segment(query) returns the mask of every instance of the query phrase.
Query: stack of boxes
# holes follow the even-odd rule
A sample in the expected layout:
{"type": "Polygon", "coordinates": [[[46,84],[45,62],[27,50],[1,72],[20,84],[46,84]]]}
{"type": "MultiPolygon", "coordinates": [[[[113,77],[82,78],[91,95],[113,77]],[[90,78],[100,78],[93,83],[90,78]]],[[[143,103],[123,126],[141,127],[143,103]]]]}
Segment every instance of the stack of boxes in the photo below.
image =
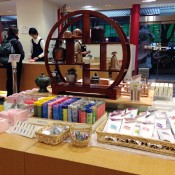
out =
{"type": "Polygon", "coordinates": [[[172,100],[173,96],[173,84],[171,83],[157,83],[153,82],[152,84],[151,82],[151,89],[154,90],[154,100],[168,100],[168,101],[172,100]]]}
{"type": "Polygon", "coordinates": [[[105,102],[100,100],[89,100],[82,98],[71,97],[65,96],[58,96],[56,97],[47,97],[42,99],[35,102],[34,103],[34,117],[38,117],[64,121],[73,122],[85,123],[92,124],[96,122],[105,112],[105,102]]]}

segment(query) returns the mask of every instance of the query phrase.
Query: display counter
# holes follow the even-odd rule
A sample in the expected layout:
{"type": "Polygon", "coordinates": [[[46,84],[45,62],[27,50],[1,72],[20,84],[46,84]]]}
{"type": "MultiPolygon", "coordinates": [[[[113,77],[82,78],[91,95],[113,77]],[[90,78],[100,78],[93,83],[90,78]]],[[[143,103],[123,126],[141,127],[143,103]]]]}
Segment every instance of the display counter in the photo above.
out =
{"type": "Polygon", "coordinates": [[[24,170],[25,164],[24,159],[25,155],[25,151],[26,151],[34,145],[37,141],[36,139],[30,139],[16,135],[3,133],[4,134],[0,134],[0,174],[5,175],[24,175],[25,173],[25,168],[24,170]]]}
{"type": "MultiPolygon", "coordinates": [[[[35,81],[36,77],[43,73],[46,75],[48,75],[44,62],[33,62],[23,61],[23,68],[21,82],[21,90],[26,90],[31,89],[37,87],[35,81]]],[[[77,65],[61,65],[60,68],[60,70],[63,76],[67,73],[67,70],[71,67],[75,68],[77,73],[77,79],[81,79],[82,77],[82,70],[81,66],[77,65]]],[[[0,75],[1,81],[0,86],[0,90],[6,90],[6,78],[7,80],[6,72],[6,68],[0,68],[0,75]]],[[[106,72],[99,72],[99,77],[103,77],[108,78],[108,73],[106,72]]],[[[99,63],[92,63],[91,67],[93,68],[97,68],[99,67],[99,63]]],[[[53,65],[50,65],[51,70],[53,70],[54,72],[55,67],[54,63],[53,65]]],[[[96,72],[91,71],[91,76],[96,72]]]]}
{"type": "Polygon", "coordinates": [[[131,101],[130,96],[127,96],[123,95],[119,96],[116,100],[108,99],[104,99],[108,107],[116,107],[118,105],[132,105],[147,106],[152,106],[153,104],[154,92],[153,90],[149,90],[148,97],[140,97],[140,100],[138,101],[131,101]]]}
{"type": "MultiPolygon", "coordinates": [[[[43,73],[46,75],[48,75],[47,71],[45,67],[45,63],[43,62],[33,62],[23,61],[23,68],[21,82],[21,90],[26,90],[31,89],[37,87],[35,81],[36,77],[43,73]]],[[[0,90],[6,90],[6,78],[7,80],[6,72],[6,68],[0,68],[0,75],[1,81],[0,86],[0,90]]],[[[69,66],[67,65],[61,65],[60,69],[63,75],[65,75],[67,71],[70,66],[69,66]]],[[[76,69],[78,73],[78,78],[81,78],[81,70],[79,66],[73,65],[75,66],[71,66],[72,67],[76,68],[76,69]]],[[[50,65],[52,70],[54,71],[55,67],[54,65],[50,65]]]]}
{"type": "Polygon", "coordinates": [[[9,134],[0,134],[0,172],[4,175],[11,175],[9,174],[18,175],[83,175],[131,175],[135,174],[150,175],[162,175],[169,174],[173,175],[174,171],[175,161],[152,157],[120,151],[114,151],[96,147],[77,148],[68,143],[62,143],[57,146],[52,146],[36,142],[36,139],[30,139],[20,136],[9,134]]]}

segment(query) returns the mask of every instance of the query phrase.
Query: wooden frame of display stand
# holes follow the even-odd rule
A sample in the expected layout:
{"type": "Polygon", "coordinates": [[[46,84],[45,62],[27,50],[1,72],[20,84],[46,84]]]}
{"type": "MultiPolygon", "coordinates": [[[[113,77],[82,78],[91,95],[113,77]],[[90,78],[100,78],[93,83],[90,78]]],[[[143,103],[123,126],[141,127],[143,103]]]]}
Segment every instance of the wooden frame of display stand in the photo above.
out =
{"type": "Polygon", "coordinates": [[[100,13],[95,11],[85,10],[81,10],[73,12],[66,15],[59,21],[53,26],[48,36],[46,41],[45,52],[45,65],[48,73],[51,79],[52,94],[75,94],[87,96],[94,96],[113,99],[116,99],[119,94],[120,96],[120,89],[118,86],[123,79],[126,74],[129,67],[130,59],[130,47],[127,39],[123,31],[119,25],[115,21],[100,13]],[[106,63],[107,57],[106,59],[107,47],[108,42],[95,43],[100,45],[100,68],[90,68],[90,64],[79,63],[75,63],[74,52],[74,39],[82,39],[82,43],[87,44],[91,44],[90,31],[90,17],[94,17],[102,19],[109,23],[115,30],[119,37],[122,48],[123,54],[123,58],[122,65],[120,70],[108,70],[106,67],[106,63]],[[56,40],[56,45],[58,45],[59,40],[64,40],[62,39],[66,40],[66,59],[65,63],[58,64],[55,60],[55,66],[57,67],[58,73],[62,82],[58,84],[52,75],[50,68],[50,65],[53,65],[53,63],[48,63],[48,52],[49,44],[51,40],[56,40]],[[82,83],[76,83],[73,85],[68,84],[65,79],[61,73],[58,66],[65,65],[78,65],[82,66],[82,83]],[[108,86],[100,85],[95,85],[90,83],[90,72],[92,71],[115,72],[119,72],[116,78],[112,84],[108,86]],[[79,20],[82,20],[83,32],[82,38],[78,38],[74,37],[70,38],[62,38],[63,34],[68,27],[79,20]],[[59,33],[58,38],[51,38],[56,29],[65,22],[67,22],[59,33]]]}

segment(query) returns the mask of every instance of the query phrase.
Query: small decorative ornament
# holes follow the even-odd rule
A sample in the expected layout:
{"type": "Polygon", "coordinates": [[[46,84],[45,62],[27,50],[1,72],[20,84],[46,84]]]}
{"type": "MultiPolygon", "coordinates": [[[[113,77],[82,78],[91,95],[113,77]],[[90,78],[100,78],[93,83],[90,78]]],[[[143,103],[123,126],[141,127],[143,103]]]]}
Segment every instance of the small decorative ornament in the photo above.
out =
{"type": "Polygon", "coordinates": [[[76,63],[82,63],[83,61],[83,57],[81,51],[82,50],[78,50],[78,54],[77,52],[76,56],[75,60],[76,58],[76,63]]]}
{"type": "Polygon", "coordinates": [[[67,82],[71,85],[75,84],[77,80],[77,76],[76,71],[74,68],[68,69],[68,72],[66,74],[66,78],[67,82]]]}
{"type": "Polygon", "coordinates": [[[94,74],[91,79],[91,84],[99,84],[99,79],[100,79],[97,74],[98,73],[94,73],[94,74]]]}
{"type": "Polygon", "coordinates": [[[47,89],[47,87],[50,85],[51,81],[49,76],[48,78],[45,74],[44,76],[44,73],[40,73],[42,74],[36,78],[35,81],[36,85],[39,87],[39,91],[37,92],[45,92],[43,93],[48,92],[49,92],[47,89]]]}
{"type": "Polygon", "coordinates": [[[97,27],[92,28],[91,33],[91,41],[94,43],[104,42],[105,40],[104,34],[104,30],[103,27],[99,26],[95,26],[97,27]]]}
{"type": "Polygon", "coordinates": [[[64,32],[63,35],[64,38],[72,38],[72,32],[68,30],[64,32]]]}
{"type": "Polygon", "coordinates": [[[110,54],[112,54],[111,63],[109,69],[116,69],[114,70],[118,69],[119,71],[120,67],[116,54],[118,53],[115,51],[110,54]]]}
{"type": "Polygon", "coordinates": [[[81,30],[78,28],[76,28],[73,32],[73,37],[79,37],[77,38],[82,37],[82,30],[81,30]]]}

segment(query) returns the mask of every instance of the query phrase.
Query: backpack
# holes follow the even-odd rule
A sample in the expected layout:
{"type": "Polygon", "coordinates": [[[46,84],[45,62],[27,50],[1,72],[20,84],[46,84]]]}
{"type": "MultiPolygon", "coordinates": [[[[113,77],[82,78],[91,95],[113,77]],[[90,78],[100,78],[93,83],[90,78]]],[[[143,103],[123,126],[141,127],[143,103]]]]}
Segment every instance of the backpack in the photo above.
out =
{"type": "Polygon", "coordinates": [[[86,45],[85,44],[81,44],[82,43],[78,42],[80,45],[81,47],[81,51],[83,52],[87,50],[86,47],[86,45]]]}
{"type": "Polygon", "coordinates": [[[8,63],[9,56],[10,54],[14,54],[15,52],[15,50],[11,42],[17,39],[14,38],[10,40],[5,39],[0,46],[0,63],[4,65],[8,63]]]}

